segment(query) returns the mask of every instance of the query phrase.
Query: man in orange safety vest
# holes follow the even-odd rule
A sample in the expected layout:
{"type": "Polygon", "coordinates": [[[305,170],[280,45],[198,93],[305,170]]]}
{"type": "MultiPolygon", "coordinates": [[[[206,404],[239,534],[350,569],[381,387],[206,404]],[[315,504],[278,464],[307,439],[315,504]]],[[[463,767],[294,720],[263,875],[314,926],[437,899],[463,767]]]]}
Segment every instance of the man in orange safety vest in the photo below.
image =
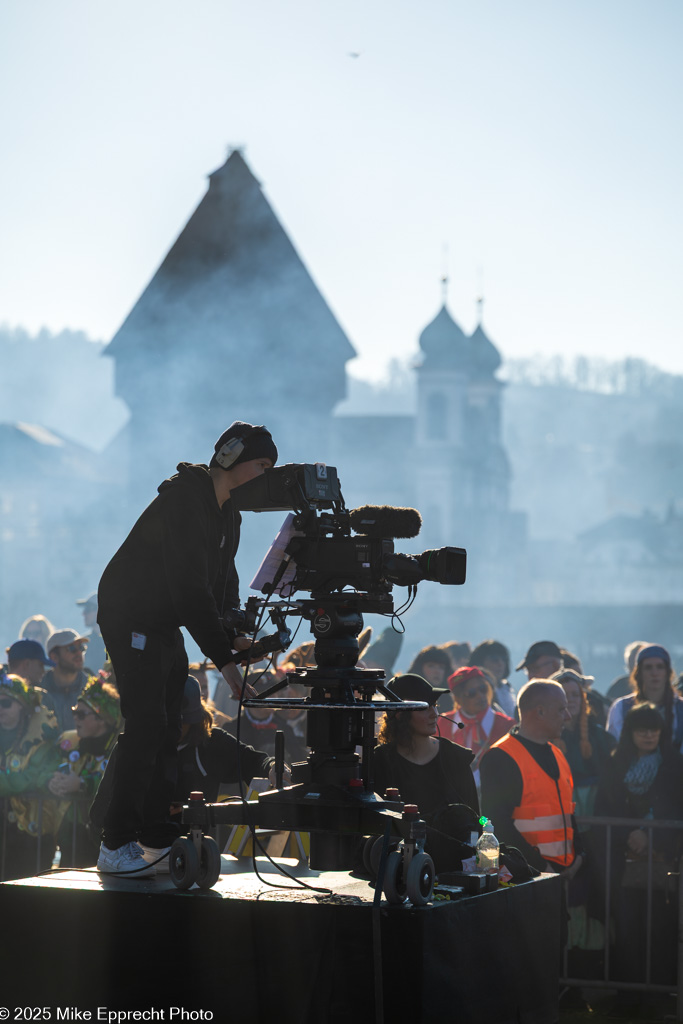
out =
{"type": "Polygon", "coordinates": [[[561,750],[553,744],[570,718],[564,689],[557,683],[546,680],[531,680],[518,694],[520,723],[508,734],[492,746],[481,761],[481,810],[492,820],[498,840],[518,848],[532,865],[542,871],[554,871],[569,881],[580,868],[583,857],[577,848],[574,818],[573,785],[571,770],[561,750]]]}

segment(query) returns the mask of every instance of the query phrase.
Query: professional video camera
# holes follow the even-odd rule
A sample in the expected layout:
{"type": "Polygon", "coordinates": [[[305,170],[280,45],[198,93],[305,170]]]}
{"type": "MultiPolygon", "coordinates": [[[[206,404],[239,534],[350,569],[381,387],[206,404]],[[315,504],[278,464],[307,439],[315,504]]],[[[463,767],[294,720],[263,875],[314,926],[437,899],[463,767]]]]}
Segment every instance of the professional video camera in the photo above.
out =
{"type": "MultiPolygon", "coordinates": [[[[432,887],[433,865],[423,850],[423,823],[416,825],[412,811],[407,817],[399,800],[378,798],[372,785],[376,713],[425,707],[423,702],[400,702],[385,683],[383,670],[358,668],[358,637],[363,628],[363,612],[395,616],[392,592],[394,585],[409,587],[409,606],[421,580],[456,586],[466,581],[466,551],[450,546],[413,555],[394,552],[394,540],[417,536],[422,520],[416,509],[369,505],[347,511],[335,468],[320,463],[279,466],[232,490],[231,501],[239,511],[286,511],[291,513],[251,585],[268,596],[248,599],[244,620],[250,633],[267,609],[278,633],[258,640],[240,659],[253,661],[265,651],[284,650],[291,640],[283,619],[290,614],[309,619],[315,642],[315,668],[300,668],[253,699],[243,701],[244,706],[307,710],[308,759],[292,765],[294,786],[261,795],[257,806],[260,827],[311,832],[310,863],[312,868],[340,870],[350,867],[358,835],[381,835],[385,828],[404,839],[402,856],[394,864],[389,886],[395,894],[412,858],[414,899],[432,887]],[[307,698],[281,698],[274,696],[292,680],[311,688],[307,698]],[[293,597],[303,590],[311,597],[293,597]],[[384,699],[372,700],[377,692],[384,699]]],[[[237,820],[222,804],[222,810],[211,810],[211,823],[237,820]]],[[[191,824],[203,820],[197,807],[184,820],[191,824]]]]}
{"type": "MultiPolygon", "coordinates": [[[[291,591],[309,590],[314,597],[340,591],[348,586],[365,592],[364,608],[378,602],[378,612],[383,610],[382,596],[389,593],[393,585],[410,586],[425,580],[454,585],[465,583],[466,553],[463,549],[450,547],[426,551],[418,555],[399,554],[394,551],[393,539],[417,537],[423,522],[416,509],[387,506],[364,506],[350,511],[346,509],[335,468],[319,463],[313,464],[291,464],[268,470],[264,474],[233,490],[231,497],[237,509],[261,512],[271,510],[290,510],[295,512],[292,523],[294,533],[286,548],[287,561],[294,560],[296,572],[291,591]],[[331,512],[317,511],[330,508],[331,512]]],[[[269,593],[276,589],[279,581],[276,577],[263,591],[269,593]]]]}

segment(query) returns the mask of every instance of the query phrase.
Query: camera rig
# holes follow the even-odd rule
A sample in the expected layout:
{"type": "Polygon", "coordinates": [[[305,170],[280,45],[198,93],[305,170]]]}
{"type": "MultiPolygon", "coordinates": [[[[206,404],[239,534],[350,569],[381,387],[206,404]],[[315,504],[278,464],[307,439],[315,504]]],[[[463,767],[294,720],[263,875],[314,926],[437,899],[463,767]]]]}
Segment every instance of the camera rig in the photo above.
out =
{"type": "MultiPolygon", "coordinates": [[[[214,841],[202,833],[219,824],[257,824],[260,828],[310,832],[310,867],[321,871],[350,869],[361,836],[369,836],[365,858],[377,870],[382,847],[380,875],[385,894],[393,902],[425,903],[430,898],[435,874],[430,857],[424,852],[425,826],[415,806],[402,804],[397,790],[380,796],[374,792],[373,763],[376,713],[423,708],[425,703],[400,701],[388,686],[382,669],[358,668],[358,637],[363,628],[363,612],[394,616],[393,586],[408,586],[412,602],[419,581],[429,580],[450,586],[465,583],[466,551],[448,546],[411,556],[394,551],[394,539],[417,536],[422,522],[417,510],[372,505],[350,511],[346,509],[335,468],[320,464],[290,464],[270,470],[232,491],[232,502],[240,511],[294,511],[289,540],[262,582],[263,599],[253,595],[229,625],[251,634],[267,610],[277,632],[255,642],[240,658],[251,663],[271,651],[286,649],[291,641],[285,618],[292,614],[309,620],[314,640],[315,668],[298,668],[254,698],[242,701],[246,708],[296,709],[307,712],[308,759],[292,764],[292,785],[261,793],[257,804],[246,808],[242,801],[205,804],[201,794],[193,794],[182,819],[191,836],[176,840],[170,855],[170,873],[177,887],[213,886],[220,872],[220,855],[214,841]],[[311,692],[301,699],[276,695],[291,682],[302,684],[311,692]],[[293,600],[294,593],[305,591],[311,596],[293,600]],[[398,846],[386,856],[389,845],[398,846]]],[[[282,780],[282,753],[276,760],[277,779],[282,780]]]]}

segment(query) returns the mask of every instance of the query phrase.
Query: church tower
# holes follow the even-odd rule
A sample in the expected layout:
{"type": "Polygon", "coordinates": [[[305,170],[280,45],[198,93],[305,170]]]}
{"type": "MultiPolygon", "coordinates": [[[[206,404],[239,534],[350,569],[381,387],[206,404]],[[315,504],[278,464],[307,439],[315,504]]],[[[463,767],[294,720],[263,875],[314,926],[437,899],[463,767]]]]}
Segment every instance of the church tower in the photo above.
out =
{"type": "Polygon", "coordinates": [[[470,558],[469,597],[485,597],[492,562],[501,567],[513,557],[515,544],[524,544],[525,518],[509,511],[510,465],[502,442],[501,401],[504,384],[495,377],[502,359],[480,323],[471,336],[467,336],[453,318],[445,302],[437,315],[418,338],[423,360],[417,368],[417,410],[414,455],[418,507],[424,515],[423,535],[426,546],[453,545],[467,547],[470,558]]]}
{"type": "Polygon", "coordinates": [[[452,484],[457,476],[462,485],[468,486],[463,478],[466,462],[467,407],[470,365],[470,342],[444,304],[436,317],[421,333],[419,342],[423,357],[418,367],[417,408],[415,431],[418,506],[423,514],[425,522],[425,539],[427,543],[444,543],[437,538],[445,536],[456,517],[457,492],[452,484]]]}

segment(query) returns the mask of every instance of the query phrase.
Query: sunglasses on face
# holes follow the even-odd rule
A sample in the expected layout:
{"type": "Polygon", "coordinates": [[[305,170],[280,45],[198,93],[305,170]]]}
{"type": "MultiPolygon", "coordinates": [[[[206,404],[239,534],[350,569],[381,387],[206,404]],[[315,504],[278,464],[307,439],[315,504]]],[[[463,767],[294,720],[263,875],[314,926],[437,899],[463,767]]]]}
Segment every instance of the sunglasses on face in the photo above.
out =
{"type": "Polygon", "coordinates": [[[86,711],[80,709],[76,709],[72,712],[75,720],[81,721],[91,715],[96,713],[90,710],[86,711]]]}
{"type": "Polygon", "coordinates": [[[8,709],[18,702],[11,698],[0,698],[0,709],[8,709]]]}
{"type": "Polygon", "coordinates": [[[72,653],[82,653],[84,649],[84,645],[75,643],[68,644],[70,645],[65,645],[64,649],[72,653]]]}
{"type": "Polygon", "coordinates": [[[481,694],[488,694],[488,687],[484,684],[480,684],[480,685],[463,693],[463,697],[467,698],[471,698],[481,694]]]}

